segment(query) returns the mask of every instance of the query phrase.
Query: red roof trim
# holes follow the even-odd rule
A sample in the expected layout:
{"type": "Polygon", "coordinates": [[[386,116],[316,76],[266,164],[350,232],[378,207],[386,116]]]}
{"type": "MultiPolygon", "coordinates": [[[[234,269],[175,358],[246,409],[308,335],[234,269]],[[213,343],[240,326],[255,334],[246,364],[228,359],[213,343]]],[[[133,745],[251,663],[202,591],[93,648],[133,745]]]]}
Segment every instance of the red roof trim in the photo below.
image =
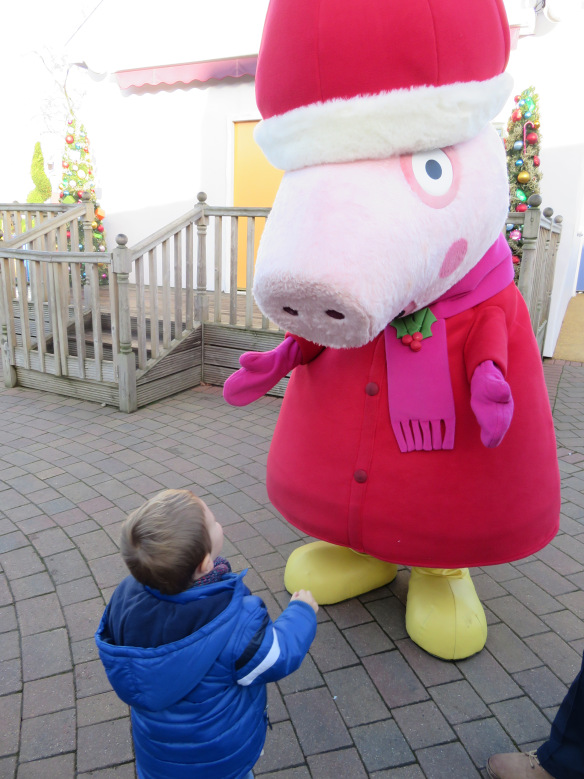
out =
{"type": "Polygon", "coordinates": [[[119,71],[115,74],[121,89],[146,86],[157,86],[161,84],[172,85],[179,82],[186,84],[197,82],[203,83],[211,79],[223,79],[227,77],[239,78],[243,76],[255,76],[257,64],[257,55],[189,63],[119,71]]]}

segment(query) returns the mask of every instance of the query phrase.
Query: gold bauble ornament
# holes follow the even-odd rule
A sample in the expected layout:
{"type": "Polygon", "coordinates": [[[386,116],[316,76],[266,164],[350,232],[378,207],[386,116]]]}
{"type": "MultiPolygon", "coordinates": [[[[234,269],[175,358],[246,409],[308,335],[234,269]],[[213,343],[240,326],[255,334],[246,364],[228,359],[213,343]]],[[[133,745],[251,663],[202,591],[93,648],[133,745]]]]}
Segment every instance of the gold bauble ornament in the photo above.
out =
{"type": "Polygon", "coordinates": [[[519,173],[517,177],[517,181],[521,184],[523,184],[527,183],[530,179],[530,175],[527,171],[523,171],[519,173]]]}
{"type": "Polygon", "coordinates": [[[540,125],[540,122],[538,121],[534,121],[533,124],[535,129],[539,129],[540,125]]]}

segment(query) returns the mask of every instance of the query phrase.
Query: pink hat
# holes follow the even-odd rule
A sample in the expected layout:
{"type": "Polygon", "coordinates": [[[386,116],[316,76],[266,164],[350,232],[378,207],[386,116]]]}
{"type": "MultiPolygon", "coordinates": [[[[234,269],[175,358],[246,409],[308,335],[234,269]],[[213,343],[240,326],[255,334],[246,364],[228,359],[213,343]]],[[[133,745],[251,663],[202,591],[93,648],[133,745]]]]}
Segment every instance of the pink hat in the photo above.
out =
{"type": "Polygon", "coordinates": [[[504,72],[509,56],[509,28],[502,0],[271,0],[267,13],[256,73],[256,99],[263,118],[254,135],[269,160],[277,167],[288,170],[319,164],[386,157],[452,145],[472,138],[501,110],[513,84],[509,75],[504,72]]]}

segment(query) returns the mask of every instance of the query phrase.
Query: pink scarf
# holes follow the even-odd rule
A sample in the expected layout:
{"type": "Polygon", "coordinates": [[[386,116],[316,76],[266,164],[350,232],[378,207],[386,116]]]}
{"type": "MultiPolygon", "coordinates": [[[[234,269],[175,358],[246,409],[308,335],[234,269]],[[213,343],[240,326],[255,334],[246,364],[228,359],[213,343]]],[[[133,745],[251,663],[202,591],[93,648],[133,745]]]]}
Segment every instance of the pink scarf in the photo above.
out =
{"type": "Polygon", "coordinates": [[[448,449],[454,448],[455,414],[453,393],[449,368],[445,320],[479,304],[501,291],[512,282],[514,276],[510,249],[502,233],[479,262],[455,285],[431,305],[431,315],[437,319],[430,325],[432,334],[420,341],[421,347],[417,352],[403,343],[400,335],[400,320],[394,320],[384,330],[387,368],[389,410],[391,423],[401,452],[448,449]]]}

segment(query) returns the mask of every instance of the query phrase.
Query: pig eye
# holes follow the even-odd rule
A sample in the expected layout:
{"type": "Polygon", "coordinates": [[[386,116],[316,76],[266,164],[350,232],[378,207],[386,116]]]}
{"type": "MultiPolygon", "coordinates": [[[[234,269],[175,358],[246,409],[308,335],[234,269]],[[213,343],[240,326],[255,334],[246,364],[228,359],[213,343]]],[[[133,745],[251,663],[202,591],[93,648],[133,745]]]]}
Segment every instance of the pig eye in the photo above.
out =
{"type": "Polygon", "coordinates": [[[446,153],[439,149],[430,151],[417,153],[412,156],[411,161],[413,174],[420,187],[428,194],[434,196],[443,196],[449,191],[452,185],[454,176],[452,164],[446,153]]]}
{"type": "Polygon", "coordinates": [[[443,208],[450,204],[456,197],[460,183],[460,165],[456,151],[453,147],[449,147],[445,150],[438,149],[406,155],[400,157],[400,166],[407,181],[412,190],[422,202],[431,207],[437,209],[443,208]]]}

